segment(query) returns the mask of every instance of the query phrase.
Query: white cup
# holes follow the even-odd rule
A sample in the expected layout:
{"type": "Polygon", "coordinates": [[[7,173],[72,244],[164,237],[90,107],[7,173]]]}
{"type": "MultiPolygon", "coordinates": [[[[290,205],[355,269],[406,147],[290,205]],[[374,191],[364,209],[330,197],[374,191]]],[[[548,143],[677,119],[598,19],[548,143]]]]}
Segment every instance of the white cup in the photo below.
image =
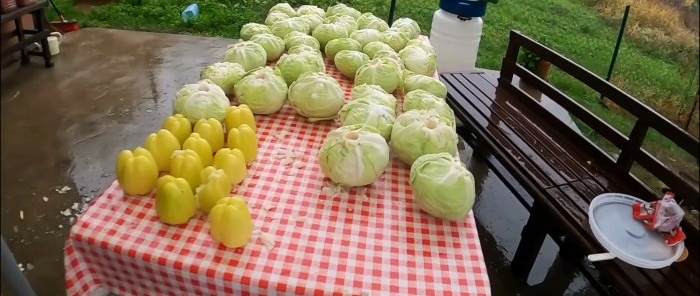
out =
{"type": "Polygon", "coordinates": [[[59,46],[62,39],[62,37],[61,33],[57,32],[52,32],[50,36],[47,38],[49,47],[49,52],[50,50],[51,55],[55,55],[59,53],[60,51],[59,46]]]}

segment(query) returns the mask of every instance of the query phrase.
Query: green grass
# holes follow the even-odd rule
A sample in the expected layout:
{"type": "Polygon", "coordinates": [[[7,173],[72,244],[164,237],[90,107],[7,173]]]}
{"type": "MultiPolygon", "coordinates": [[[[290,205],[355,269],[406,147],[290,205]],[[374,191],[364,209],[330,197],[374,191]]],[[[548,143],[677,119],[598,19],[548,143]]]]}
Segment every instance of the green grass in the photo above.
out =
{"type": "MultiPolygon", "coordinates": [[[[583,1],[567,0],[540,0],[536,1],[502,0],[496,5],[490,5],[484,20],[485,24],[478,59],[478,66],[498,70],[508,42],[509,30],[515,29],[545,44],[602,77],[606,74],[615,44],[618,29],[599,15],[583,1]]],[[[68,18],[75,18],[81,21],[83,27],[103,27],[236,38],[241,25],[250,22],[262,22],[269,8],[279,1],[263,0],[198,0],[201,16],[195,23],[185,24],[180,21],[180,12],[194,0],[144,0],[142,5],[136,4],[139,0],[124,0],[118,3],[99,7],[86,16],[72,7],[73,0],[55,0],[68,18]]],[[[626,37],[621,48],[613,79],[617,86],[663,113],[672,120],[680,123],[694,101],[694,86],[698,84],[696,62],[680,61],[674,52],[672,43],[661,49],[657,43],[626,37]]],[[[552,83],[625,134],[629,133],[634,123],[628,116],[609,110],[598,102],[599,95],[573,78],[555,69],[549,79],[552,83]]],[[[438,7],[438,1],[419,0],[413,1],[398,1],[396,17],[410,17],[419,22],[424,33],[429,33],[433,14],[438,7]]],[[[667,139],[653,133],[645,146],[658,155],[669,155],[685,162],[696,163],[675,148],[667,148],[667,139]]],[[[390,0],[349,0],[344,2],[363,12],[370,11],[381,17],[388,16],[390,0]]],[[[326,7],[337,2],[333,0],[309,1],[288,1],[291,5],[310,4],[326,7]]],[[[590,133],[589,129],[582,127],[584,132],[590,133]]],[[[693,54],[697,61],[697,51],[693,54]]]]}

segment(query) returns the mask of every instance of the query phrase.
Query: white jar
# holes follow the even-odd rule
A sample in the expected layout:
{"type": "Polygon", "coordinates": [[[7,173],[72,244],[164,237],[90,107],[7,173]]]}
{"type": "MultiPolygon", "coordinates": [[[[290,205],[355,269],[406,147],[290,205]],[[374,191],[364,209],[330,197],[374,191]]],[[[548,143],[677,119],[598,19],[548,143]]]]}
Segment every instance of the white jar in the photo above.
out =
{"type": "Polygon", "coordinates": [[[430,36],[430,41],[437,53],[437,71],[440,73],[448,73],[469,71],[474,70],[483,27],[482,17],[465,18],[445,11],[440,9],[435,12],[433,18],[430,36]]]}

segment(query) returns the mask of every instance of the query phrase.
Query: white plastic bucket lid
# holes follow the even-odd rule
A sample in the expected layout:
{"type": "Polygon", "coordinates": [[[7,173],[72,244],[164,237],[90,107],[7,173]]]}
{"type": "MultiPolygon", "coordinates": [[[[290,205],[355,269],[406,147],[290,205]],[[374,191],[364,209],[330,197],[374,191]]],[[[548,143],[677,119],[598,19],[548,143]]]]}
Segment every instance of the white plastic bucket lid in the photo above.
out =
{"type": "Polygon", "coordinates": [[[595,237],[604,248],[621,260],[627,263],[641,268],[656,269],[668,266],[677,260],[682,254],[685,248],[682,242],[672,247],[667,246],[660,233],[646,229],[643,222],[635,220],[632,213],[632,205],[643,200],[628,195],[617,193],[606,193],[598,196],[591,202],[588,213],[590,226],[595,237]]]}

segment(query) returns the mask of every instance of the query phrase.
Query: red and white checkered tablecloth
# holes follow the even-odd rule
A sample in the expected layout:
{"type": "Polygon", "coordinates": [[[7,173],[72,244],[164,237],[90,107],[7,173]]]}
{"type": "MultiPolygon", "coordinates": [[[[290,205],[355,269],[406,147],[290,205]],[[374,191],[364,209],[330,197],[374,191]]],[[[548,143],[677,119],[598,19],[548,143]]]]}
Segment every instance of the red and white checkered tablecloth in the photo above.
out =
{"type": "MultiPolygon", "coordinates": [[[[250,167],[248,177],[234,192],[247,200],[256,229],[268,234],[276,244],[270,251],[255,235],[244,248],[229,249],[211,239],[206,215],[199,213],[184,226],[170,226],[159,222],[154,209],[155,194],[146,197],[125,195],[116,181],[92,204],[71,229],[65,250],[66,283],[69,295],[87,295],[99,288],[125,295],[490,295],[490,286],[473,215],[458,223],[438,220],[419,210],[414,202],[409,182],[409,167],[394,158],[390,167],[364,194],[355,189],[336,197],[327,196],[329,180],[325,179],[317,163],[317,155],[327,133],[339,125],[334,122],[308,123],[287,105],[276,115],[257,117],[259,144],[259,160],[250,167]],[[278,155],[281,151],[291,151],[303,154],[303,167],[289,166],[278,155]]],[[[327,71],[339,80],[349,98],[352,81],[344,78],[327,59],[327,71]]]]}

